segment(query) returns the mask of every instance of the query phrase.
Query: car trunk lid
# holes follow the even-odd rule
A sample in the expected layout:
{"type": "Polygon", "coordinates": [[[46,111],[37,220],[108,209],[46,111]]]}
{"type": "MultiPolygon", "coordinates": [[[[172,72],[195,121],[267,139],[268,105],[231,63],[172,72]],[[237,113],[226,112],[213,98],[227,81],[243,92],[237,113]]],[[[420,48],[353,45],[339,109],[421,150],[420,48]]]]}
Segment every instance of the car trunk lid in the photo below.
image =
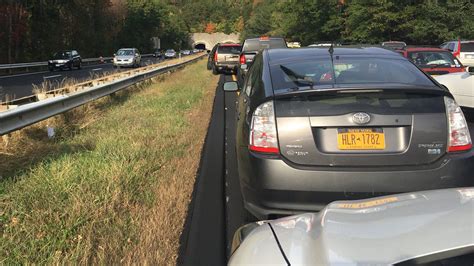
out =
{"type": "Polygon", "coordinates": [[[280,152],[285,159],[297,164],[315,166],[345,166],[349,167],[368,166],[393,166],[429,164],[439,159],[446,153],[447,135],[447,124],[443,96],[438,93],[421,93],[404,89],[378,90],[350,90],[326,92],[322,93],[280,96],[275,99],[275,112],[280,152]]]}

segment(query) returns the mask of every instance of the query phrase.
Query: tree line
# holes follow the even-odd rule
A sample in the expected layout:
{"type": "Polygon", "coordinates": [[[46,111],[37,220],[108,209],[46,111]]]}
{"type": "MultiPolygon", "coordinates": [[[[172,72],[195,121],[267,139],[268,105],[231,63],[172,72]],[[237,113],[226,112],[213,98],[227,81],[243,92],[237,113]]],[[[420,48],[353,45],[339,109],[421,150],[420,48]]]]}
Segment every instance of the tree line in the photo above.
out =
{"type": "Polygon", "coordinates": [[[43,60],[49,57],[54,51],[66,49],[77,49],[83,57],[109,56],[120,47],[135,47],[144,52],[151,52],[153,48],[152,37],[159,37],[163,48],[179,49],[189,47],[189,34],[193,32],[209,32],[241,33],[241,39],[263,35],[284,37],[290,41],[298,41],[305,45],[321,41],[331,41],[345,43],[369,43],[374,44],[389,40],[400,40],[412,44],[439,44],[447,40],[460,39],[474,39],[474,0],[67,0],[1,0],[0,5],[0,63],[8,63],[43,60]]]}
{"type": "Polygon", "coordinates": [[[68,49],[77,49],[83,57],[109,56],[121,47],[135,47],[144,52],[151,52],[153,48],[152,37],[160,37],[162,46],[173,48],[178,48],[187,45],[189,32],[177,8],[173,5],[163,1],[133,0],[52,0],[3,0],[0,4],[0,63],[9,63],[40,60],[46,60],[56,51],[68,49]]]}
{"type": "Polygon", "coordinates": [[[274,35],[280,35],[292,41],[300,41],[304,46],[319,41],[331,41],[343,43],[354,43],[375,44],[390,40],[398,40],[417,45],[435,45],[452,39],[474,39],[474,1],[470,0],[317,0],[288,0],[286,1],[263,1],[256,4],[251,17],[246,21],[243,36],[274,35]]]}

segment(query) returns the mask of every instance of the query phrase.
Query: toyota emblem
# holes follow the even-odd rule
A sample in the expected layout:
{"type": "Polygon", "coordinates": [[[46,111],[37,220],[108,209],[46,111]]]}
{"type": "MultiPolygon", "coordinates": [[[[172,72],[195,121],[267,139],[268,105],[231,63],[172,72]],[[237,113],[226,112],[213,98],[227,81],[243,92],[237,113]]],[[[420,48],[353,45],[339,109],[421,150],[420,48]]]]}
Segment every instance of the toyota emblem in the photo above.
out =
{"type": "Polygon", "coordinates": [[[353,122],[357,124],[366,124],[370,122],[370,118],[371,119],[369,114],[362,112],[357,112],[359,113],[355,113],[352,117],[353,122]]]}

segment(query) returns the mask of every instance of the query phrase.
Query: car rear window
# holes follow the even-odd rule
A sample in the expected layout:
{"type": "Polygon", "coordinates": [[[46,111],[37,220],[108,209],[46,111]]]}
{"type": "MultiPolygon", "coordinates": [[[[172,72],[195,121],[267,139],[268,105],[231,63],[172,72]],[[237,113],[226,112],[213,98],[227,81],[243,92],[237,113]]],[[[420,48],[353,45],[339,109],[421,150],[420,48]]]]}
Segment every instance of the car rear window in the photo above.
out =
{"type": "Polygon", "coordinates": [[[314,116],[337,115],[347,114],[356,110],[363,110],[367,112],[378,114],[401,114],[424,113],[440,113],[445,112],[443,96],[414,93],[407,91],[397,91],[390,92],[388,91],[381,92],[322,94],[311,96],[304,96],[287,98],[278,100],[280,108],[277,108],[277,115],[282,117],[287,116],[314,116]]]}
{"type": "Polygon", "coordinates": [[[273,87],[276,93],[279,90],[305,86],[325,86],[335,84],[364,84],[391,83],[415,85],[428,86],[433,86],[433,82],[417,68],[412,64],[404,59],[382,58],[368,58],[340,56],[335,56],[334,65],[329,58],[310,59],[294,61],[271,65],[270,68],[273,87]]]}
{"type": "Polygon", "coordinates": [[[468,43],[461,43],[461,52],[474,52],[474,42],[470,42],[468,43]]]}
{"type": "Polygon", "coordinates": [[[240,54],[242,47],[243,46],[238,45],[232,46],[226,45],[224,46],[219,46],[218,49],[218,53],[225,53],[236,54],[240,54]]]}
{"type": "Polygon", "coordinates": [[[286,48],[287,48],[286,43],[283,39],[249,39],[244,42],[243,51],[259,51],[265,49],[286,48]]]}
{"type": "Polygon", "coordinates": [[[418,66],[422,68],[443,67],[460,67],[459,62],[455,61],[454,56],[450,52],[446,51],[419,51],[415,52],[408,52],[408,59],[413,62],[418,66]]]}

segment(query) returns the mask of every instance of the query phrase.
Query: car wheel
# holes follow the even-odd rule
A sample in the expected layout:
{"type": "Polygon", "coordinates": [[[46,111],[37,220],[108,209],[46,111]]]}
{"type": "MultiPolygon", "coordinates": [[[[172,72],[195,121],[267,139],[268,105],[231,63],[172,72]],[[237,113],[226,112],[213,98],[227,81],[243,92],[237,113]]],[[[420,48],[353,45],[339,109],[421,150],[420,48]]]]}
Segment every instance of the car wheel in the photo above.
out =
{"type": "Polygon", "coordinates": [[[68,65],[68,70],[70,70],[70,72],[73,68],[73,64],[71,63],[69,64],[68,65]]]}
{"type": "Polygon", "coordinates": [[[212,72],[214,75],[218,75],[219,74],[218,70],[214,67],[212,68],[212,72]]]}
{"type": "Polygon", "coordinates": [[[81,63],[80,61],[77,67],[78,70],[81,69],[82,65],[82,61],[81,63]]]}

